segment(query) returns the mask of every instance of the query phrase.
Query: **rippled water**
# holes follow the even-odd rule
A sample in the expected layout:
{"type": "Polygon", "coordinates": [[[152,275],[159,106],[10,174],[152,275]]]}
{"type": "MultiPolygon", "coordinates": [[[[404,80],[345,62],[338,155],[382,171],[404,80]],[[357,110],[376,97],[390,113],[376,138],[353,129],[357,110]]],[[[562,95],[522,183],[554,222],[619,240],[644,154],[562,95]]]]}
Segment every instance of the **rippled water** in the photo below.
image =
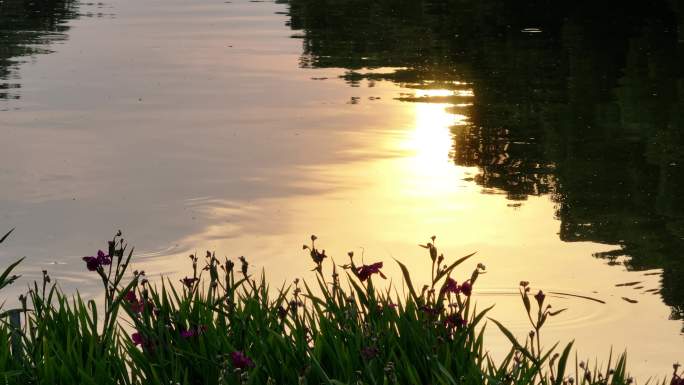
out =
{"type": "MultiPolygon", "coordinates": [[[[2,265],[26,255],[23,284],[47,269],[68,289],[97,294],[97,279],[85,273],[80,257],[94,252],[120,227],[138,252],[137,267],[151,274],[183,274],[189,253],[209,249],[231,257],[245,255],[276,282],[307,276],[311,264],[300,248],[312,232],[340,263],[349,249],[369,262],[385,261],[387,271],[398,277],[392,257],[406,262],[417,276],[428,276],[427,256],[417,244],[436,234],[438,247],[450,258],[479,251],[464,273],[481,261],[490,271],[478,282],[477,295],[481,304],[496,303],[494,314],[523,336],[528,328],[515,291],[522,278],[553,294],[554,307],[570,307],[549,326],[547,341],[576,339],[582,357],[606,357],[610,348],[629,351],[632,370],[639,376],[665,374],[673,361],[684,360],[683,314],[684,172],[682,41],[681,16],[664,2],[647,10],[624,8],[606,24],[598,23],[606,9],[595,9],[584,18],[560,5],[551,15],[530,9],[510,10],[497,1],[481,1],[455,11],[428,2],[387,9],[370,2],[328,3],[304,0],[286,2],[114,0],[102,3],[46,2],[40,4],[4,0],[0,12],[0,226],[18,229],[0,249],[2,265]]],[[[507,346],[501,335],[492,330],[493,350],[500,352],[507,346]]]]}

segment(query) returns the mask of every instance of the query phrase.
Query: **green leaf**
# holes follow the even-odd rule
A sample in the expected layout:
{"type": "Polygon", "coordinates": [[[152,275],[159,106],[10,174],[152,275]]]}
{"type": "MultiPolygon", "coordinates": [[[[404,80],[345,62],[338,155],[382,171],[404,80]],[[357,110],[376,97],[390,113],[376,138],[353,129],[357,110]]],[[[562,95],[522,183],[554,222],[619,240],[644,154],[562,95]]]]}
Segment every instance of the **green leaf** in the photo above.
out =
{"type": "Polygon", "coordinates": [[[434,278],[433,283],[434,284],[440,280],[443,277],[448,274],[456,267],[477,253],[478,252],[474,252],[461,258],[457,260],[453,263],[443,270],[434,278]]]}
{"type": "Polygon", "coordinates": [[[557,374],[556,379],[555,377],[554,385],[560,385],[563,383],[563,379],[569,357],[570,352],[574,343],[574,341],[568,344],[563,351],[558,363],[557,374]]]}
{"type": "Polygon", "coordinates": [[[554,316],[559,314],[567,310],[567,308],[563,308],[565,309],[562,309],[555,311],[547,313],[551,316],[554,316]]]}
{"type": "Polygon", "coordinates": [[[13,269],[25,259],[25,257],[22,257],[22,258],[15,262],[10,265],[0,276],[0,289],[12,283],[18,277],[10,277],[10,279],[6,279],[11,273],[13,269]]]}
{"type": "Polygon", "coordinates": [[[395,260],[399,265],[402,271],[402,273],[404,277],[405,282],[407,285],[411,295],[416,303],[419,303],[418,297],[413,286],[411,279],[410,274],[406,266],[397,260],[395,258],[395,260]]]}
{"type": "Polygon", "coordinates": [[[511,332],[497,320],[488,317],[488,319],[496,324],[506,337],[510,340],[514,347],[529,359],[534,362],[537,367],[537,359],[525,348],[519,343],[511,332]]]}
{"type": "Polygon", "coordinates": [[[439,362],[437,362],[437,366],[440,371],[448,380],[450,385],[456,385],[457,383],[453,377],[445,367],[439,362]]]}
{"type": "Polygon", "coordinates": [[[526,291],[523,291],[521,294],[522,299],[526,310],[528,314],[529,315],[531,311],[531,305],[530,300],[528,296],[526,291]]]}
{"type": "Polygon", "coordinates": [[[13,228],[1,238],[0,239],[0,244],[4,242],[9,235],[16,229],[14,228],[13,228]]]}
{"type": "Polygon", "coordinates": [[[493,305],[485,309],[481,312],[475,316],[471,322],[471,325],[474,326],[478,324],[481,320],[490,310],[494,308],[495,305],[493,305]]]}
{"type": "Polygon", "coordinates": [[[339,382],[338,381],[332,382],[316,358],[312,356],[311,359],[314,368],[318,374],[322,377],[326,384],[331,385],[339,384],[339,382]]]}

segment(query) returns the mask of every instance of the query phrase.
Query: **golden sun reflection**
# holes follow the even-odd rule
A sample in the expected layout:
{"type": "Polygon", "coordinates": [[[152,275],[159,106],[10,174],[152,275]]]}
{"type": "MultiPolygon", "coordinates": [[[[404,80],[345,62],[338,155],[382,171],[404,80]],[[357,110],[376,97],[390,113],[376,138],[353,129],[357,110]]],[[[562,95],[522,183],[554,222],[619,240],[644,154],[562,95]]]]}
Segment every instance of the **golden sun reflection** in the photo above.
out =
{"type": "MultiPolygon", "coordinates": [[[[414,193],[443,193],[449,190],[453,181],[461,179],[456,174],[464,171],[454,166],[451,156],[453,145],[451,130],[453,126],[467,124],[468,117],[464,115],[450,112],[448,108],[454,105],[447,103],[415,103],[411,106],[414,110],[415,126],[407,134],[401,148],[411,154],[405,159],[407,174],[416,180],[414,193]]],[[[441,97],[454,95],[452,90],[421,90],[415,93],[417,97],[441,97]]]]}

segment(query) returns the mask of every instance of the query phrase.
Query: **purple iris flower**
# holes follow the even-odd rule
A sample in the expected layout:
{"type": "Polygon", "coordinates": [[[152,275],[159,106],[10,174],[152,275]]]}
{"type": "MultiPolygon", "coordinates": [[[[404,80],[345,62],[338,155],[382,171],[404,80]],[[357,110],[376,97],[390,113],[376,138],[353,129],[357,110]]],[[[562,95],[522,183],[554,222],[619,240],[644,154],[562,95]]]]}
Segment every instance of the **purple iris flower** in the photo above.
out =
{"type": "Polygon", "coordinates": [[[361,354],[364,360],[368,361],[376,357],[379,353],[379,349],[375,347],[371,346],[369,347],[365,347],[361,349],[361,354]]]}
{"type": "Polygon", "coordinates": [[[461,328],[467,326],[467,321],[461,317],[461,315],[457,313],[456,313],[449,316],[445,319],[445,323],[447,327],[456,328],[461,328]]]}
{"type": "Polygon", "coordinates": [[[198,281],[198,278],[192,278],[186,277],[181,280],[181,281],[183,284],[189,288],[192,288],[193,284],[198,281]]]}
{"type": "Polygon", "coordinates": [[[87,256],[82,258],[86,263],[87,269],[90,271],[97,271],[98,268],[102,266],[111,264],[111,257],[103,252],[102,250],[98,250],[97,256],[87,256]]]}
{"type": "Polygon", "coordinates": [[[195,332],[192,330],[184,330],[180,332],[181,337],[185,338],[189,338],[195,336],[195,332]]]}
{"type": "Polygon", "coordinates": [[[90,271],[96,271],[100,267],[100,263],[98,261],[96,257],[91,256],[87,256],[82,258],[86,263],[87,269],[90,271]]]}
{"type": "Polygon", "coordinates": [[[144,341],[141,335],[139,335],[141,334],[136,332],[131,335],[131,338],[135,345],[142,345],[144,341]]]}
{"type": "Polygon", "coordinates": [[[255,366],[254,362],[244,353],[240,351],[234,351],[230,353],[231,357],[231,360],[234,367],[241,369],[251,368],[255,366]]]}
{"type": "Polygon", "coordinates": [[[101,250],[98,250],[97,257],[98,262],[102,265],[110,265],[111,263],[111,256],[110,256],[106,254],[101,250]]]}
{"type": "Polygon", "coordinates": [[[380,270],[383,266],[383,262],[379,262],[369,265],[364,265],[358,268],[357,269],[356,273],[358,277],[361,281],[364,281],[371,277],[372,274],[379,274],[382,278],[386,278],[384,274],[380,270]]]}
{"type": "Polygon", "coordinates": [[[446,294],[452,293],[457,294],[461,291],[456,281],[449,277],[442,288],[442,292],[446,294]]]}
{"type": "Polygon", "coordinates": [[[465,281],[460,287],[460,290],[464,295],[469,296],[471,295],[472,291],[472,285],[469,281],[465,281]]]}

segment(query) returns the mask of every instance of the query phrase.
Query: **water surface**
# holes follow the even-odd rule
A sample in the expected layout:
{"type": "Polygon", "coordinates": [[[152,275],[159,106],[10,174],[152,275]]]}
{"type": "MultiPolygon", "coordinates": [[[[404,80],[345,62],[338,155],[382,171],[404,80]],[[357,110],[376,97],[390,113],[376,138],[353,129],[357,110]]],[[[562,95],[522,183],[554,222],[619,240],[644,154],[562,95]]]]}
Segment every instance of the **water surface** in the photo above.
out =
{"type": "MultiPolygon", "coordinates": [[[[391,2],[293,0],[288,3],[233,1],[150,1],[114,0],[103,3],[47,2],[43,5],[7,0],[0,6],[0,77],[0,225],[18,230],[0,250],[2,264],[26,255],[21,286],[47,269],[68,289],[97,294],[97,279],[85,272],[79,257],[93,253],[120,227],[138,252],[137,267],[152,273],[184,274],[188,254],[209,249],[230,257],[246,256],[278,283],[309,275],[310,262],[300,248],[312,232],[340,263],[350,249],[367,262],[386,261],[386,270],[397,279],[392,257],[407,263],[418,277],[428,278],[428,256],[416,245],[434,234],[440,247],[450,259],[478,250],[462,277],[480,261],[490,271],[478,282],[477,295],[482,304],[497,303],[494,314],[522,336],[529,330],[515,292],[520,279],[549,291],[598,298],[606,304],[555,294],[553,306],[571,308],[548,327],[547,342],[576,339],[582,357],[606,357],[611,346],[616,351],[629,350],[632,371],[641,377],[669,372],[672,362],[684,359],[683,315],[684,171],[682,48],[681,13],[664,0],[642,8],[564,5],[512,9],[500,1],[391,2]]],[[[501,335],[491,330],[492,351],[499,354],[507,345],[501,335]]]]}

